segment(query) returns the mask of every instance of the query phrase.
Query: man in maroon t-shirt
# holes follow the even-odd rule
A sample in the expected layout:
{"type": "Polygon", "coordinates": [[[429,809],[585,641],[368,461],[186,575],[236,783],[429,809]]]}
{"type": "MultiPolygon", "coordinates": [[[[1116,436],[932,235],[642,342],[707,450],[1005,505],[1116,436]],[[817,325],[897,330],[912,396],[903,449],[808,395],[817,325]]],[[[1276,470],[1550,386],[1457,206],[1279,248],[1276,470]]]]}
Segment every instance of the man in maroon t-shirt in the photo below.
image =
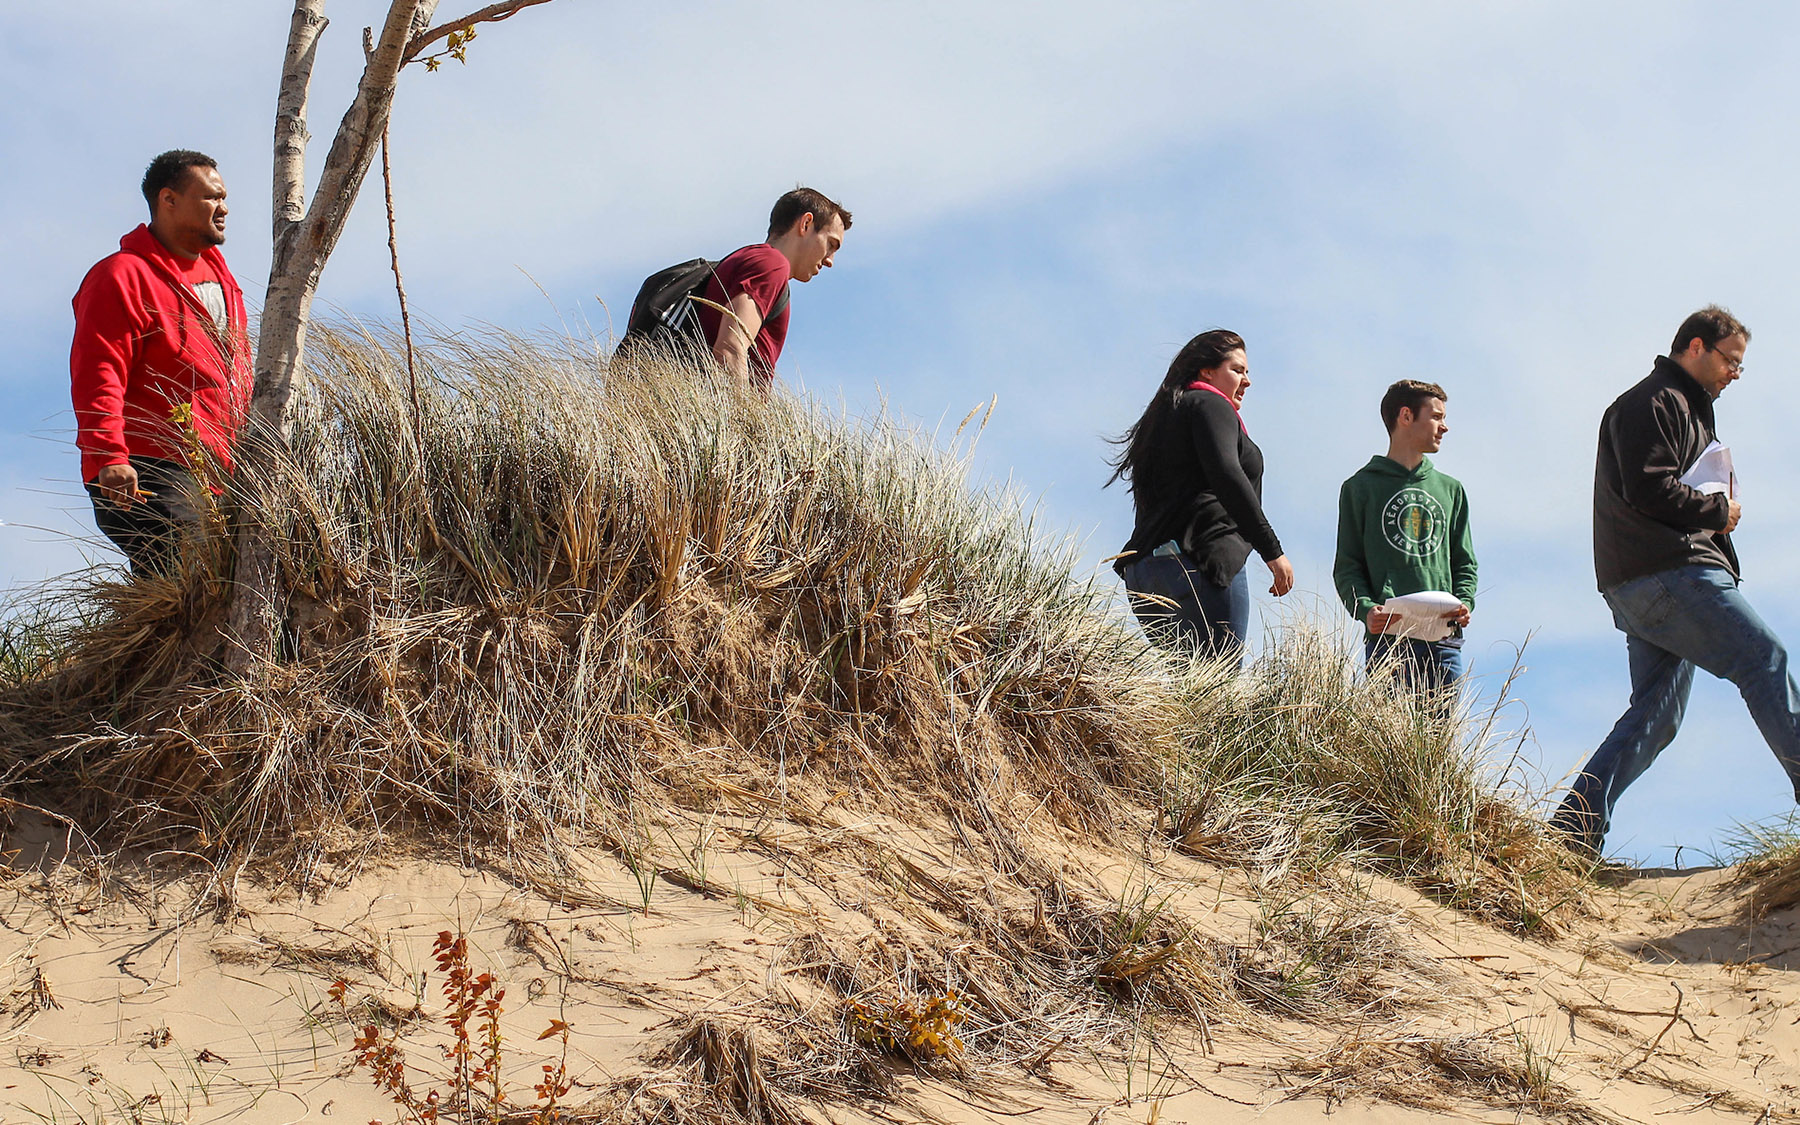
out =
{"type": "Polygon", "coordinates": [[[772,208],[767,241],[735,251],[719,262],[699,310],[699,323],[717,361],[737,379],[768,387],[788,332],[789,312],[785,295],[789,281],[807,282],[830,266],[852,221],[850,212],[817,191],[802,187],[784,194],[772,208]],[[714,305],[730,308],[727,316],[714,305]]]}

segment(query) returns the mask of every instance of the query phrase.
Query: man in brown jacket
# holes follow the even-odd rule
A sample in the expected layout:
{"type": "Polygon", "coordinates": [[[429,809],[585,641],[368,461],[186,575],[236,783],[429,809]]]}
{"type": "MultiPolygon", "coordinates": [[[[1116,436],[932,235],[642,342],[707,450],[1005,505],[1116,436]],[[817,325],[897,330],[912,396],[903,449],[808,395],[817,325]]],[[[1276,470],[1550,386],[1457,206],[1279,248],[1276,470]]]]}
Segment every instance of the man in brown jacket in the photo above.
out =
{"type": "Polygon", "coordinates": [[[1800,691],[1789,672],[1787,652],[1739,591],[1740,562],[1729,537],[1742,516],[1733,481],[1697,488],[1682,479],[1716,439],[1713,401],[1742,374],[1750,331],[1721,307],[1710,306],[1687,317],[1675,336],[1669,357],[1658,357],[1651,373],[1608,407],[1600,426],[1594,497],[1594,550],[1598,585],[1626,639],[1632,689],[1630,706],[1585,766],[1552,821],[1578,851],[1598,857],[1617,798],[1676,737],[1697,667],[1737,684],[1755,722],[1800,795],[1800,691]]]}

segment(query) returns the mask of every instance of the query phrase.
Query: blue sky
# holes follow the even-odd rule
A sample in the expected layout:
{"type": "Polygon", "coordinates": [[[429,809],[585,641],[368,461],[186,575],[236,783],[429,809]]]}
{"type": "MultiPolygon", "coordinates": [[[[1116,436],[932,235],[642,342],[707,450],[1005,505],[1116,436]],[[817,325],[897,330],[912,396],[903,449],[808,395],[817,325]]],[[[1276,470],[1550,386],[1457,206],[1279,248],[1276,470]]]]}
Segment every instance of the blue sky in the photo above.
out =
{"type": "MultiPolygon", "coordinates": [[[[1730,305],[1755,331],[1747,376],[1720,401],[1721,428],[1745,477],[1745,591],[1780,635],[1800,641],[1800,517],[1787,499],[1800,479],[1793,314],[1800,292],[1791,123],[1800,14],[1774,3],[994,4],[838,4],[802,18],[762,6],[691,3],[634,7],[559,0],[480,33],[465,67],[406,74],[393,123],[402,248],[413,309],[443,324],[604,330],[652,268],[756,240],[772,198],[799,181],[835,194],[857,217],[837,267],[796,292],[784,380],[860,411],[881,402],[930,424],[998,396],[977,467],[1036,499],[1046,523],[1082,536],[1091,562],[1112,554],[1130,529],[1128,495],[1101,489],[1105,436],[1130,424],[1183,340],[1217,324],[1246,335],[1255,379],[1245,418],[1268,457],[1267,508],[1300,574],[1299,604],[1337,614],[1329,583],[1337,484],[1385,443],[1374,405],[1394,378],[1427,377],[1449,387],[1451,432],[1438,464],[1469,487],[1483,581],[1469,653],[1490,692],[1529,637],[1509,723],[1532,728],[1532,757],[1552,780],[1579,765],[1626,703],[1623,645],[1593,587],[1588,537],[1594,427],[1607,401],[1644,374],[1685,313],[1712,300],[1730,305]]],[[[136,183],[150,154],[193,146],[217,156],[233,196],[228,257],[254,302],[266,277],[271,120],[285,5],[87,0],[15,11],[0,45],[0,243],[12,268],[0,280],[0,387],[9,403],[0,472],[0,580],[10,587],[79,565],[94,533],[75,475],[67,397],[68,300],[86,269],[142,218],[136,183]]],[[[1610,843],[1625,854],[1660,860],[1707,847],[1734,823],[1789,812],[1790,790],[1730,686],[1701,677],[1681,739],[1624,799],[1610,843]]],[[[393,315],[378,194],[366,196],[324,278],[321,302],[354,315],[393,315]]],[[[314,89],[315,167],[350,94],[361,30],[384,5],[334,0],[314,89]]]]}

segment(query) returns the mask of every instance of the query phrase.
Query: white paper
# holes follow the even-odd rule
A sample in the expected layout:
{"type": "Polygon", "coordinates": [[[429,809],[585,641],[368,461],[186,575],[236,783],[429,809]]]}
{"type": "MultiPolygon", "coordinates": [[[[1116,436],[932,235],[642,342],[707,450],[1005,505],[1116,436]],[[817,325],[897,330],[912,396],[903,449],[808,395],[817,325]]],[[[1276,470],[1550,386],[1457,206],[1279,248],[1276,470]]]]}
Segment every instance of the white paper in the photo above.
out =
{"type": "Polygon", "coordinates": [[[1461,602],[1451,594],[1441,591],[1424,591],[1416,593],[1391,597],[1381,607],[1382,611],[1399,617],[1382,632],[1388,635],[1394,635],[1429,643],[1441,640],[1449,636],[1454,629],[1454,622],[1443,615],[1464,608],[1461,602]]]}
{"type": "Polygon", "coordinates": [[[1729,448],[1715,440],[1709,444],[1691,468],[1679,478],[1680,482],[1704,494],[1723,493],[1732,498],[1739,498],[1739,492],[1731,455],[1729,448]]]}

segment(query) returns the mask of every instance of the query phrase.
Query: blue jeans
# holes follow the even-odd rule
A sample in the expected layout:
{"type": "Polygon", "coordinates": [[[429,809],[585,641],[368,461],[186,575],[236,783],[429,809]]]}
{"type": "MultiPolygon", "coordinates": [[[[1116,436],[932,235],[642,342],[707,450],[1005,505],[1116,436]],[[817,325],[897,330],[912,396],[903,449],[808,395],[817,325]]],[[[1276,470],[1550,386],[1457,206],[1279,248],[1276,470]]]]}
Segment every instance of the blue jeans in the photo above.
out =
{"type": "Polygon", "coordinates": [[[1241,666],[1244,641],[1248,631],[1250,599],[1246,567],[1239,570],[1228,587],[1213,585],[1185,555],[1153,555],[1128,564],[1122,573],[1132,608],[1150,640],[1158,646],[1213,657],[1236,656],[1241,666]]]}
{"type": "Polygon", "coordinates": [[[1740,593],[1733,575],[1720,568],[1689,566],[1660,572],[1628,582],[1604,594],[1618,629],[1626,634],[1631,686],[1631,703],[1575,781],[1551,823],[1598,854],[1619,796],[1673,740],[1682,720],[1696,667],[1736,684],[1759,730],[1800,794],[1800,691],[1790,673],[1786,649],[1740,593]]]}
{"type": "Polygon", "coordinates": [[[1370,635],[1365,640],[1365,659],[1367,668],[1373,669],[1384,660],[1392,660],[1400,684],[1415,694],[1444,694],[1447,700],[1454,702],[1456,689],[1464,673],[1462,636],[1453,636],[1434,643],[1389,635],[1370,635]]]}

